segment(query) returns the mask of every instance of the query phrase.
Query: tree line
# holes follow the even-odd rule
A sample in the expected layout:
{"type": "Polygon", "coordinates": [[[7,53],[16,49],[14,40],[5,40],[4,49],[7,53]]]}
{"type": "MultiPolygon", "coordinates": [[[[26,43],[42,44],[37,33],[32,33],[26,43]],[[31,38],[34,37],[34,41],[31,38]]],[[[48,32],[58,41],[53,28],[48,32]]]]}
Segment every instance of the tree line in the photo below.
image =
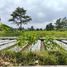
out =
{"type": "Polygon", "coordinates": [[[34,26],[32,26],[26,30],[37,30],[37,31],[42,30],[48,30],[46,31],[57,30],[63,31],[67,30],[67,18],[65,17],[63,18],[61,18],[57,19],[55,23],[54,24],[50,23],[45,26],[47,27],[43,29],[41,28],[37,28],[35,29],[34,26]]]}
{"type": "Polygon", "coordinates": [[[64,31],[62,30],[67,30],[67,18],[65,17],[63,18],[61,18],[57,19],[54,25],[51,23],[50,22],[47,26],[46,24],[46,30],[59,30],[64,31]]]}
{"type": "MultiPolygon", "coordinates": [[[[11,19],[10,17],[9,21],[12,22],[17,25],[19,30],[23,30],[25,29],[21,26],[24,24],[26,24],[32,20],[31,16],[28,16],[26,12],[28,12],[23,8],[17,7],[16,10],[13,11],[11,15],[11,19]]],[[[52,30],[67,30],[67,18],[65,17],[63,18],[61,18],[57,19],[54,25],[51,23],[47,24],[45,29],[43,30],[49,30],[47,31],[52,30]]],[[[26,30],[42,30],[44,29],[40,28],[35,29],[32,25],[31,27],[26,30]]]]}

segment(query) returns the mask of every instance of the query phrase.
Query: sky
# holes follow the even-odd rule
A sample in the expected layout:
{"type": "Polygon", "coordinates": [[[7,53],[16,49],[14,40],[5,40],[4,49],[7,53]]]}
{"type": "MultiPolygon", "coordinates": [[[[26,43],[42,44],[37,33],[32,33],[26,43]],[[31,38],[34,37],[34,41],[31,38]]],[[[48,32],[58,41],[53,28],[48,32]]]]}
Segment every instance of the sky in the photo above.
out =
{"type": "Polygon", "coordinates": [[[36,28],[45,28],[46,25],[50,23],[55,23],[56,19],[66,17],[67,15],[67,0],[0,0],[0,12],[1,22],[2,22],[10,26],[16,28],[14,27],[18,27],[16,25],[11,22],[8,21],[10,17],[10,14],[18,7],[23,7],[26,11],[27,9],[27,15],[31,16],[32,19],[33,20],[26,25],[23,25],[23,27],[27,28],[33,26],[36,28]]]}

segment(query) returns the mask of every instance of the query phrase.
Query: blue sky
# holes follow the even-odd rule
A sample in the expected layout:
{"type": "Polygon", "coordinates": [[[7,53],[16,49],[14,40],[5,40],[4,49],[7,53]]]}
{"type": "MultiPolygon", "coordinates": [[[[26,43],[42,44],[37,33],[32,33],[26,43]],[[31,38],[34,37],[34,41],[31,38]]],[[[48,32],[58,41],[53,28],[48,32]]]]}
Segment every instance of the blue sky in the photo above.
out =
{"type": "Polygon", "coordinates": [[[27,14],[32,17],[32,21],[27,24],[28,25],[22,25],[26,28],[32,26],[32,24],[35,28],[39,27],[37,28],[42,28],[40,27],[45,28],[46,24],[50,23],[50,22],[54,23],[56,19],[62,17],[60,18],[67,16],[67,0],[0,0],[0,13],[1,21],[4,23],[13,27],[18,27],[10,22],[8,22],[9,17],[10,19],[10,15],[19,5],[19,7],[23,7],[27,10],[27,14]]]}

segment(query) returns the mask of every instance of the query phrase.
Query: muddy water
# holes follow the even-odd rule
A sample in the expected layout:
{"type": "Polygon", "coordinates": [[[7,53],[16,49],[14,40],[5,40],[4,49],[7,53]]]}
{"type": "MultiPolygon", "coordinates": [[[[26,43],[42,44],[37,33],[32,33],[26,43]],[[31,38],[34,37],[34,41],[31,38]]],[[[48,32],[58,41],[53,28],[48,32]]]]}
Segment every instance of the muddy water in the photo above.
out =
{"type": "Polygon", "coordinates": [[[11,46],[15,45],[16,44],[16,40],[0,40],[0,50],[2,50],[11,46]]]}

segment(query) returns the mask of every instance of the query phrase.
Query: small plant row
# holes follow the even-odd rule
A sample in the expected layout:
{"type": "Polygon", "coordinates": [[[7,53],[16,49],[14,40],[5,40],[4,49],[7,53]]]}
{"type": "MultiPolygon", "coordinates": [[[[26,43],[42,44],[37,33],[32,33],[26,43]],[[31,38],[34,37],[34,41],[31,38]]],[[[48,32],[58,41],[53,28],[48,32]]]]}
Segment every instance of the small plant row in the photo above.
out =
{"type": "Polygon", "coordinates": [[[45,37],[44,45],[46,50],[51,51],[57,51],[63,49],[61,50],[65,50],[60,46],[58,46],[60,45],[56,43],[53,38],[49,37],[47,37],[46,39],[45,37]]]}

